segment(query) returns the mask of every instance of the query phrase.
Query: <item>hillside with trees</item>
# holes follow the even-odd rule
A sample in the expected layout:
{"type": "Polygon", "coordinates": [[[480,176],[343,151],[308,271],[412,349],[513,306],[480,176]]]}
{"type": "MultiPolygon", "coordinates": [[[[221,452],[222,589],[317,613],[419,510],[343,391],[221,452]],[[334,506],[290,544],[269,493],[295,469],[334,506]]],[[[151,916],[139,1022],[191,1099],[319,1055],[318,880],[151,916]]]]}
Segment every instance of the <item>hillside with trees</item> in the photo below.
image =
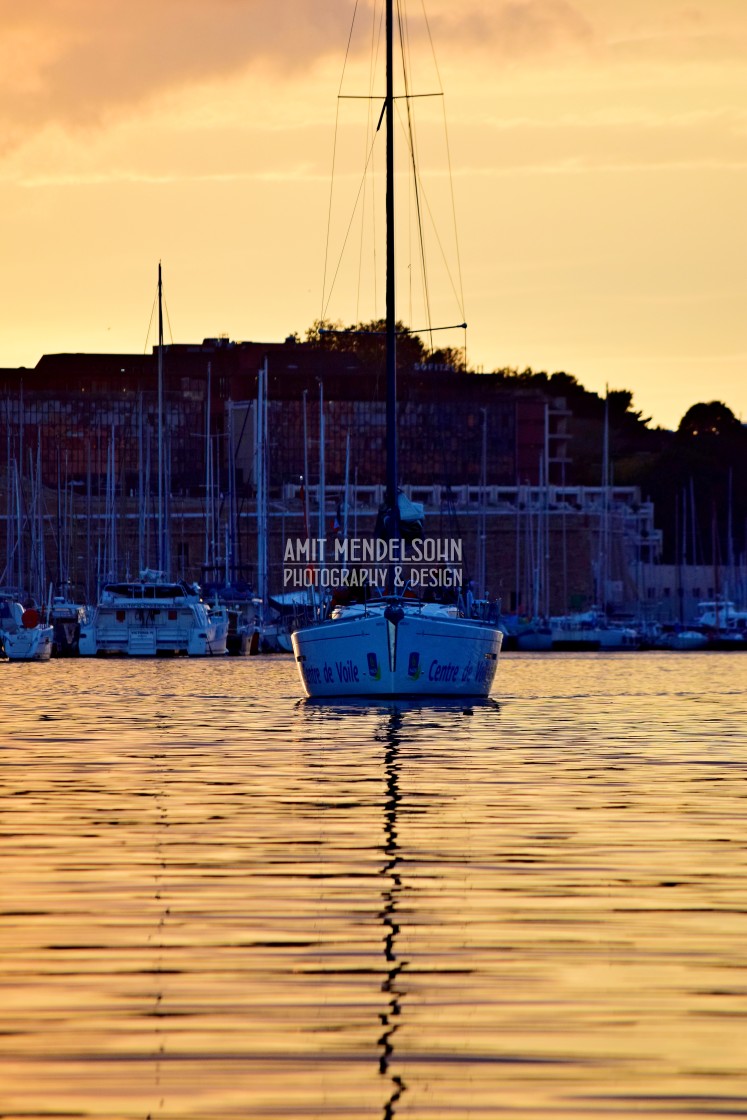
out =
{"type": "Polygon", "coordinates": [[[639,486],[643,497],[655,503],[657,526],[664,531],[664,561],[725,564],[747,551],[747,429],[722,401],[695,403],[684,415],[676,431],[651,427],[651,420],[633,408],[633,394],[627,390],[610,390],[606,398],[584,388],[571,374],[501,371],[507,383],[534,387],[550,398],[563,397],[572,413],[569,423],[571,463],[567,478],[568,484],[599,485],[603,477],[604,418],[608,407],[610,478],[613,483],[639,486]]]}

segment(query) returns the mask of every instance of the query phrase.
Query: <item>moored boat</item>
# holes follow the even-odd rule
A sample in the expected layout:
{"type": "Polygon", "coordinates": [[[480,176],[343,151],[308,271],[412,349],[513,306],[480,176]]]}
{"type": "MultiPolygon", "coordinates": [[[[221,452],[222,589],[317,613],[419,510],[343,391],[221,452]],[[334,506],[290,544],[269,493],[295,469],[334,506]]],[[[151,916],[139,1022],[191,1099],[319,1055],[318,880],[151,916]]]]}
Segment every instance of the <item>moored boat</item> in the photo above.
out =
{"type": "Polygon", "coordinates": [[[708,647],[708,637],[704,632],[690,628],[675,628],[668,631],[663,631],[656,643],[656,647],[680,652],[701,650],[708,647]]]}
{"type": "Polygon", "coordinates": [[[47,661],[52,655],[53,632],[52,627],[43,620],[40,612],[34,604],[24,606],[13,593],[0,593],[0,645],[10,661],[47,661]]]}
{"type": "Polygon", "coordinates": [[[397,456],[397,327],[395,289],[394,187],[395,183],[394,122],[394,0],[385,0],[386,89],[380,122],[385,122],[386,162],[386,307],[385,330],[386,386],[386,485],[384,505],[380,512],[377,536],[387,542],[391,558],[384,596],[339,606],[315,624],[294,631],[291,644],[307,698],[335,698],[353,696],[385,698],[412,697],[487,697],[494,679],[503,635],[496,625],[465,617],[455,604],[431,603],[408,597],[395,576],[398,551],[408,532],[420,532],[399,488],[397,456]]]}
{"type": "Polygon", "coordinates": [[[640,639],[636,630],[631,627],[610,623],[599,611],[593,610],[550,619],[552,635],[552,649],[556,651],[610,651],[636,650],[640,644],[640,639]]]}
{"type": "Polygon", "coordinates": [[[226,654],[228,619],[225,608],[212,608],[201,599],[198,587],[179,581],[164,581],[159,573],[143,572],[139,580],[105,584],[97,605],[83,624],[80,632],[79,647],[81,656],[177,656],[212,656],[226,654]]]}
{"type": "Polygon", "coordinates": [[[79,651],[79,641],[81,626],[86,617],[86,609],[83,604],[72,602],[63,596],[57,596],[52,599],[49,610],[48,622],[53,627],[53,643],[52,656],[57,657],[66,657],[77,656],[79,651]]]}
{"type": "Polygon", "coordinates": [[[217,606],[225,609],[227,621],[227,652],[233,656],[253,655],[259,652],[259,639],[257,609],[258,601],[255,597],[249,569],[241,566],[229,565],[220,562],[213,565],[203,565],[201,572],[201,589],[204,600],[213,602],[217,606]]]}
{"type": "Polygon", "coordinates": [[[552,650],[553,636],[552,629],[548,623],[541,619],[534,619],[518,628],[515,639],[516,647],[520,652],[547,652],[552,650]]]}
{"type": "Polygon", "coordinates": [[[698,628],[704,632],[709,649],[724,651],[740,651],[747,650],[747,610],[736,607],[733,601],[720,598],[699,603],[699,616],[697,620],[698,628]]]}

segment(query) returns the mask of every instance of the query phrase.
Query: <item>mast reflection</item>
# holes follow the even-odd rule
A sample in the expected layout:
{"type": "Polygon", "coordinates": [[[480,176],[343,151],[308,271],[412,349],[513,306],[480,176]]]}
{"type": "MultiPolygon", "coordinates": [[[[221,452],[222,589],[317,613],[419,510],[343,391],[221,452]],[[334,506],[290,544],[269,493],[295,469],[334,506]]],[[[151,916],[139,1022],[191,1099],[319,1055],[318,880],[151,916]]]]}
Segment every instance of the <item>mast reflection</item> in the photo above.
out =
{"type": "Polygon", "coordinates": [[[463,700],[446,699],[385,701],[356,698],[337,699],[333,702],[314,699],[298,700],[296,707],[306,720],[340,723],[346,731],[355,726],[350,719],[375,720],[367,734],[384,748],[374,764],[377,768],[383,763],[384,792],[383,799],[383,843],[380,850],[384,858],[377,874],[382,878],[381,907],[376,916],[382,927],[385,968],[380,987],[384,997],[384,1008],[378,1015],[382,1030],[377,1040],[379,1074],[386,1084],[386,1096],[382,1112],[383,1120],[396,1120],[399,1102],[408,1089],[406,1081],[396,1070],[396,1036],[403,1024],[402,1016],[407,989],[406,976],[410,962],[400,956],[397,944],[404,918],[403,895],[409,888],[402,875],[408,861],[400,842],[398,827],[405,798],[401,786],[404,763],[427,757],[421,752],[425,741],[430,746],[432,728],[436,742],[455,719],[471,718],[477,708],[500,712],[500,704],[492,698],[473,699],[466,707],[463,700]],[[407,756],[403,758],[402,746],[410,747],[407,756]]]}
{"type": "Polygon", "coordinates": [[[401,761],[399,755],[403,717],[402,711],[395,705],[386,716],[383,732],[376,737],[386,743],[384,762],[386,789],[384,806],[385,862],[379,873],[389,882],[383,893],[383,907],[380,913],[384,930],[384,954],[388,968],[381,988],[388,1001],[386,1010],[380,1014],[383,1032],[378,1041],[380,1047],[379,1070],[381,1075],[390,1079],[391,1085],[390,1095],[384,1105],[383,1114],[384,1120],[392,1120],[397,1102],[406,1090],[406,1084],[400,1076],[390,1071],[394,1056],[394,1037],[398,1028],[404,994],[400,984],[400,977],[408,962],[397,957],[396,938],[400,931],[398,916],[402,886],[400,870],[401,860],[397,830],[397,816],[402,796],[400,790],[400,775],[401,761]]]}

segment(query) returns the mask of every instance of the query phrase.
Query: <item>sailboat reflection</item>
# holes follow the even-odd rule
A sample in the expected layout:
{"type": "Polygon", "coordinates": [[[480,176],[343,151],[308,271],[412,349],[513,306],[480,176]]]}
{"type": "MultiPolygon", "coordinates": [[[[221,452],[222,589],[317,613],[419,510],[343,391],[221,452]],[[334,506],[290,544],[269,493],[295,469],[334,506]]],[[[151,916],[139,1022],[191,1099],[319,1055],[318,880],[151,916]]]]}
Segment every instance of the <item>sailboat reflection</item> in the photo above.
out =
{"type": "Polygon", "coordinates": [[[398,1028],[404,992],[399,985],[400,974],[407,966],[408,961],[399,959],[396,952],[396,939],[400,929],[397,918],[402,885],[397,829],[397,814],[401,798],[399,785],[401,761],[399,755],[400,738],[403,724],[403,712],[395,706],[391,711],[381,732],[375,735],[375,739],[387,743],[384,758],[386,789],[384,809],[385,852],[386,862],[379,873],[389,881],[383,893],[383,907],[380,913],[384,928],[384,954],[388,969],[381,988],[388,1000],[387,1009],[379,1015],[384,1029],[379,1041],[381,1051],[379,1062],[379,1073],[391,1079],[391,1091],[383,1112],[384,1120],[391,1120],[395,1114],[395,1105],[407,1087],[401,1077],[389,1069],[394,1056],[394,1036],[398,1028]]]}
{"type": "Polygon", "coordinates": [[[381,905],[377,915],[382,927],[385,967],[380,988],[385,1000],[379,1015],[382,1030],[377,1040],[379,1073],[386,1082],[386,1098],[383,1105],[382,1120],[394,1120],[398,1113],[398,1103],[409,1088],[398,1069],[396,1046],[397,1034],[402,1030],[406,999],[408,993],[407,972],[410,962],[401,955],[404,897],[409,889],[403,877],[408,861],[407,845],[401,842],[400,831],[407,798],[401,787],[415,761],[424,759],[423,746],[430,747],[454,729],[454,721],[470,717],[481,707],[496,713],[501,710],[498,702],[489,698],[472,700],[466,705],[464,699],[392,700],[351,699],[320,703],[308,699],[298,702],[309,720],[339,726],[326,728],[333,740],[344,742],[350,729],[359,735],[359,720],[366,724],[368,735],[384,748],[381,757],[384,783],[382,864],[377,871],[382,880],[381,905]]]}

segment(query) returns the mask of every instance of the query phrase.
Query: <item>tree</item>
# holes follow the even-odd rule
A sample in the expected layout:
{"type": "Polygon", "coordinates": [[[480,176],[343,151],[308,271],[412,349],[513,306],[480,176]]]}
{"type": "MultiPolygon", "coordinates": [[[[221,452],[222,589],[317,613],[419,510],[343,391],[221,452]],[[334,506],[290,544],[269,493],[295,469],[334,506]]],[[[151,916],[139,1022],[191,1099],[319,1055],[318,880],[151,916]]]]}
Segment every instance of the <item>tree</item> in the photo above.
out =
{"type": "Polygon", "coordinates": [[[724,403],[719,401],[713,401],[708,403],[699,403],[690,407],[681,420],[678,429],[678,435],[697,439],[727,436],[736,436],[743,431],[741,423],[724,403]]]}
{"type": "MultiPolygon", "coordinates": [[[[381,363],[384,359],[386,322],[382,319],[346,326],[341,321],[315,320],[305,333],[305,342],[310,346],[331,351],[354,354],[363,362],[381,363]]],[[[418,365],[447,366],[457,371],[465,370],[464,356],[460,350],[450,347],[429,350],[420,335],[413,333],[399,320],[396,325],[398,365],[404,369],[418,365]]]]}
{"type": "Polygon", "coordinates": [[[715,561],[726,559],[735,548],[739,552],[743,544],[743,528],[747,522],[747,493],[744,482],[747,459],[747,430],[722,401],[696,403],[685,413],[669,446],[652,464],[641,484],[644,492],[655,501],[658,524],[664,529],[665,558],[672,561],[681,549],[682,530],[674,532],[683,507],[687,508],[687,519],[697,518],[697,530],[689,533],[701,542],[699,560],[715,561]],[[728,539],[730,527],[733,540],[728,539]]]}

